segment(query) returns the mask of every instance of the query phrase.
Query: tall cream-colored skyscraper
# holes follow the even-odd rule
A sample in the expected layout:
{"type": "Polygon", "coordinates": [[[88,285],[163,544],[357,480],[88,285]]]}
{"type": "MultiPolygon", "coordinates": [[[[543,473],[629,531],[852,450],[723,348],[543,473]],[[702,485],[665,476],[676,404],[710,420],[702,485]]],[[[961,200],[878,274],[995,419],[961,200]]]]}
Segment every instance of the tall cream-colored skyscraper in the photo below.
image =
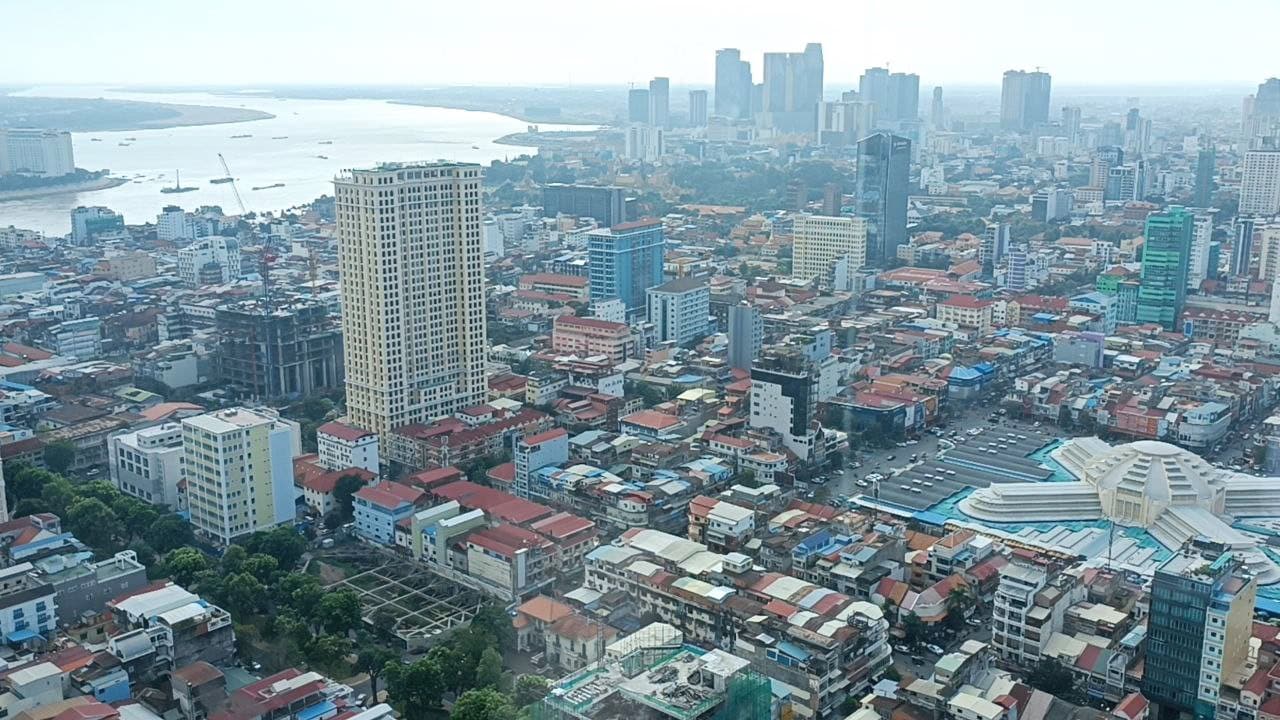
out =
{"type": "Polygon", "coordinates": [[[822,284],[830,283],[832,270],[836,261],[847,256],[849,260],[849,272],[865,266],[867,247],[867,222],[864,218],[837,216],[801,215],[795,219],[793,229],[793,277],[806,280],[817,276],[822,284]]]}
{"type": "Polygon", "coordinates": [[[1273,215],[1280,212],[1280,149],[1248,150],[1245,155],[1240,187],[1239,210],[1240,215],[1273,215]]]}
{"type": "Polygon", "coordinates": [[[345,355],[348,420],[353,424],[380,434],[404,425],[454,413],[458,409],[483,402],[486,396],[484,284],[481,216],[482,170],[475,164],[416,163],[382,165],[372,169],[351,171],[335,180],[335,189],[345,355]]]}

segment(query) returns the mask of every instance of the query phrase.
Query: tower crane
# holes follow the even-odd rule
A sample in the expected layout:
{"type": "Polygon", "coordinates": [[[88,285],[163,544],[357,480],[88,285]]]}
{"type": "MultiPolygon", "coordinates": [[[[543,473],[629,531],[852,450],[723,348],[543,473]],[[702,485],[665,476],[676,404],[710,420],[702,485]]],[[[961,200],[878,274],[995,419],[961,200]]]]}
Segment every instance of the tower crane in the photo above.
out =
{"type": "Polygon", "coordinates": [[[234,196],[242,216],[248,213],[243,202],[235,181],[222,154],[218,152],[218,157],[222,166],[226,180],[230,185],[234,196]]]}

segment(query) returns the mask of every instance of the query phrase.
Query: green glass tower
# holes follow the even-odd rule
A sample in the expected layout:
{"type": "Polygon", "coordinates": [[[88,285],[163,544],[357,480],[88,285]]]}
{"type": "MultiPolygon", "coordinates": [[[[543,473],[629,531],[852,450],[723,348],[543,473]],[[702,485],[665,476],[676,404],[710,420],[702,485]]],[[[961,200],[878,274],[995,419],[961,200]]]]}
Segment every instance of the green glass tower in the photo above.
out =
{"type": "Polygon", "coordinates": [[[1171,206],[1167,211],[1148,215],[1145,230],[1145,239],[1142,255],[1141,285],[1138,291],[1136,319],[1137,323],[1157,323],[1169,331],[1179,331],[1178,320],[1184,305],[1193,233],[1194,216],[1182,207],[1171,206]]]}

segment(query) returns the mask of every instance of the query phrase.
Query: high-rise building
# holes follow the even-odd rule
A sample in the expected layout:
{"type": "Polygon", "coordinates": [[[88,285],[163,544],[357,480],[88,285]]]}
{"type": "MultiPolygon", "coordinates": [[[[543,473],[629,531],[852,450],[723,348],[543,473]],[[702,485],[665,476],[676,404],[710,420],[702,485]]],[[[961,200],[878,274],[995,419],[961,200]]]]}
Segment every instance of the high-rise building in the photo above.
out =
{"type": "Polygon", "coordinates": [[[691,127],[698,128],[707,126],[708,122],[708,92],[705,90],[692,90],[689,94],[689,123],[691,127]]]}
{"type": "Polygon", "coordinates": [[[1074,201],[1074,196],[1071,190],[1064,188],[1048,188],[1037,191],[1031,198],[1031,209],[1032,219],[1038,222],[1054,222],[1068,219],[1072,212],[1074,201]]]}
{"type": "Polygon", "coordinates": [[[102,206],[95,206],[89,207],[81,206],[76,208],[71,212],[72,234],[72,243],[79,246],[88,245],[97,233],[124,230],[124,221],[123,217],[110,209],[102,206]]]}
{"type": "Polygon", "coordinates": [[[180,207],[171,205],[164,207],[157,217],[156,226],[157,239],[162,242],[170,242],[193,239],[197,238],[197,227],[193,218],[180,207]]]}
{"type": "Polygon", "coordinates": [[[765,53],[764,58],[764,84],[761,110],[763,126],[784,132],[813,132],[816,128],[817,108],[823,97],[824,65],[821,44],[809,43],[802,53],[765,53]]]}
{"type": "Polygon", "coordinates": [[[832,283],[831,275],[836,261],[848,257],[848,265],[855,270],[866,265],[869,221],[861,217],[810,215],[800,215],[795,220],[793,227],[793,253],[792,276],[803,281],[817,277],[822,285],[830,287],[832,283]]]}
{"type": "Polygon", "coordinates": [[[1001,265],[1011,246],[1011,228],[1008,223],[996,222],[988,222],[986,226],[979,248],[979,261],[982,265],[985,274],[992,275],[995,269],[1001,265]]]}
{"type": "Polygon", "coordinates": [[[855,192],[856,214],[868,220],[866,266],[879,267],[897,257],[897,248],[907,241],[907,207],[911,144],[909,139],[880,131],[862,139],[858,144],[856,184],[855,192]]]}
{"type": "Polygon", "coordinates": [[[650,90],[643,88],[631,88],[628,93],[628,121],[631,123],[638,123],[647,124],[650,120],[650,90]]]}
{"type": "Polygon", "coordinates": [[[226,304],[218,307],[213,318],[219,339],[217,357],[218,375],[224,387],[234,389],[244,396],[260,399],[310,396],[340,387],[344,379],[343,342],[339,322],[330,316],[325,304],[313,300],[277,297],[269,301],[258,299],[226,304]]]}
{"type": "Polygon", "coordinates": [[[678,346],[689,346],[705,338],[709,328],[710,306],[709,286],[706,278],[687,276],[674,279],[647,291],[649,322],[655,326],[656,335],[659,342],[671,342],[678,346]]]}
{"type": "Polygon", "coordinates": [[[663,77],[655,77],[650,81],[648,98],[649,104],[648,121],[651,125],[665,129],[670,129],[669,109],[670,105],[670,85],[669,78],[663,77]]]}
{"type": "Polygon", "coordinates": [[[886,68],[874,67],[866,69],[859,79],[858,97],[862,100],[873,103],[881,117],[887,119],[890,113],[896,111],[896,108],[890,108],[890,71],[886,68]]]}
{"type": "Polygon", "coordinates": [[[1280,212],[1280,148],[1272,147],[1250,150],[1245,153],[1239,200],[1239,213],[1243,215],[1274,215],[1280,212]]]}
{"type": "Polygon", "coordinates": [[[834,146],[843,146],[854,145],[861,139],[872,133],[876,123],[876,105],[868,101],[858,100],[844,100],[837,102],[821,102],[818,111],[818,128],[817,139],[821,144],[834,146]]]}
{"type": "Polygon", "coordinates": [[[1235,223],[1231,261],[1231,274],[1240,278],[1251,275],[1251,259],[1256,222],[1254,218],[1248,217],[1238,217],[1235,223]]]}
{"type": "Polygon", "coordinates": [[[889,119],[908,122],[917,120],[919,116],[919,75],[907,73],[892,73],[889,79],[889,95],[888,102],[890,106],[887,110],[891,115],[889,119]]]}
{"type": "Polygon", "coordinates": [[[543,216],[553,218],[561,214],[577,217],[587,217],[595,219],[601,226],[608,227],[626,222],[626,189],[621,187],[554,183],[549,183],[543,187],[543,216]]]}
{"type": "Polygon", "coordinates": [[[1194,545],[1182,549],[1159,566],[1152,579],[1146,642],[1146,658],[1140,692],[1153,704],[1151,718],[1193,717],[1197,720],[1210,720],[1217,715],[1218,696],[1224,682],[1240,671],[1247,662],[1258,583],[1228,548],[1213,546],[1206,541],[1192,541],[1194,545]]]}
{"type": "Polygon", "coordinates": [[[1169,331],[1177,332],[1186,292],[1189,261],[1194,231],[1194,216],[1183,208],[1172,205],[1167,211],[1149,215],[1146,222],[1142,259],[1141,279],[1136,317],[1138,323],[1157,323],[1169,331]]]}
{"type": "Polygon", "coordinates": [[[728,358],[729,366],[734,369],[749,370],[759,354],[763,344],[763,318],[758,308],[745,301],[731,306],[728,312],[728,358]]]}
{"type": "Polygon", "coordinates": [[[1211,276],[1211,271],[1216,269],[1211,266],[1212,240],[1216,211],[1209,209],[1195,209],[1194,214],[1193,235],[1187,270],[1187,290],[1199,290],[1204,280],[1211,276]]]}
{"type": "Polygon", "coordinates": [[[749,62],[742,61],[739,50],[731,48],[716,51],[716,70],[714,108],[714,115],[735,119],[747,118],[751,115],[752,103],[751,99],[753,87],[749,62]]]}
{"type": "Polygon", "coordinates": [[[1019,70],[1009,70],[1004,73],[1001,100],[1001,127],[1007,130],[1026,131],[1048,122],[1051,88],[1051,78],[1049,74],[1040,71],[1030,72],[1019,70]]]}
{"type": "Polygon", "coordinates": [[[1197,155],[1194,192],[1193,200],[1196,207],[1207,208],[1212,206],[1215,188],[1214,179],[1216,168],[1216,158],[1213,142],[1202,140],[1201,147],[1197,155]]]}
{"type": "Polygon", "coordinates": [[[1280,225],[1269,225],[1255,229],[1255,238],[1259,249],[1256,275],[1259,280],[1274,282],[1280,275],[1280,225]]]}
{"type": "Polygon", "coordinates": [[[1137,165],[1121,165],[1109,168],[1103,196],[1105,201],[1112,202],[1126,202],[1139,199],[1137,165]]]}
{"type": "Polygon", "coordinates": [[[821,210],[821,215],[830,216],[837,216],[841,214],[841,210],[843,203],[843,193],[840,184],[836,183],[826,183],[823,188],[823,196],[821,210]]]}
{"type": "Polygon", "coordinates": [[[1247,97],[1243,107],[1242,128],[1246,147],[1256,147],[1260,138],[1274,138],[1280,135],[1280,78],[1269,78],[1258,86],[1256,94],[1247,97]]]}
{"type": "Polygon", "coordinates": [[[183,462],[191,522],[199,533],[219,545],[227,545],[237,537],[292,522],[295,516],[292,458],[302,453],[299,425],[281,419],[270,411],[233,408],[182,419],[183,462]]]}
{"type": "Polygon", "coordinates": [[[624,157],[629,160],[638,160],[651,163],[657,162],[666,154],[665,137],[666,131],[660,127],[638,122],[626,127],[624,143],[624,157]]]}
{"type": "Polygon", "coordinates": [[[393,428],[451,414],[459,409],[483,402],[487,392],[481,193],[482,171],[477,164],[405,163],[351,171],[335,180],[335,192],[348,416],[350,424],[384,435],[393,428]]]}
{"type": "Polygon", "coordinates": [[[1080,131],[1082,116],[1082,111],[1080,107],[1076,106],[1064,106],[1062,109],[1062,125],[1063,131],[1070,145],[1074,148],[1080,141],[1080,131]]]}
{"type": "Polygon", "coordinates": [[[587,234],[590,287],[590,297],[593,302],[619,299],[624,303],[629,321],[645,314],[648,289],[662,284],[665,243],[662,223],[656,219],[643,219],[591,231],[587,234]]]}
{"type": "Polygon", "coordinates": [[[1090,169],[1089,188],[1105,189],[1108,180],[1110,169],[1123,163],[1124,157],[1124,150],[1117,146],[1104,146],[1097,148],[1094,154],[1090,169]]]}
{"type": "Polygon", "coordinates": [[[0,175],[14,173],[50,177],[58,177],[74,173],[75,167],[71,136],[70,132],[28,128],[0,128],[0,175]]]}
{"type": "Polygon", "coordinates": [[[198,287],[206,285],[229,283],[239,278],[241,274],[241,254],[239,240],[233,237],[215,236],[205,238],[192,243],[180,249],[177,255],[178,276],[183,283],[192,287],[198,287]]]}
{"type": "Polygon", "coordinates": [[[932,100],[930,118],[932,126],[935,130],[946,130],[947,127],[943,94],[943,88],[940,86],[934,86],[932,93],[932,100]]]}
{"type": "Polygon", "coordinates": [[[822,432],[816,425],[816,410],[819,392],[819,375],[814,362],[797,348],[787,346],[766,351],[751,368],[750,427],[773,430],[781,436],[783,444],[803,461],[818,461],[820,451],[817,440],[822,432]]]}

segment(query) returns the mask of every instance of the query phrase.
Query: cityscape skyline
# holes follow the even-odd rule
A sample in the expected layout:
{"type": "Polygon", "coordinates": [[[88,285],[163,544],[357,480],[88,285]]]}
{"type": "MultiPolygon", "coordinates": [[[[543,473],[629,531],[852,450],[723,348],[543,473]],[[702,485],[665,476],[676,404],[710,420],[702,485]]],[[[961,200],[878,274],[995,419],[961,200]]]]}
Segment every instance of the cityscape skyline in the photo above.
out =
{"type": "Polygon", "coordinates": [[[1211,44],[1189,45],[1181,53],[1134,52],[1129,56],[1087,51],[1091,47],[1136,47],[1130,29],[1143,28],[1139,37],[1158,38],[1180,27],[1192,6],[1184,2],[1162,4],[1155,14],[1150,5],[1116,6],[1092,0],[1066,7],[1032,11],[1011,0],[990,1],[979,15],[969,8],[924,3],[832,8],[820,24],[784,18],[761,27],[750,3],[734,15],[662,1],[650,12],[629,20],[625,33],[599,31],[618,21],[585,4],[547,17],[517,3],[499,2],[497,7],[391,5],[381,13],[345,14],[340,25],[328,20],[340,7],[330,0],[317,0],[311,13],[297,13],[286,7],[252,5],[237,0],[219,8],[227,16],[252,16],[256,22],[237,28],[237,42],[256,48],[254,54],[190,53],[190,47],[224,41],[220,29],[203,30],[199,13],[189,13],[184,33],[163,33],[163,27],[180,21],[166,4],[145,0],[122,7],[102,7],[80,0],[65,0],[6,8],[13,26],[37,26],[74,12],[82,21],[63,28],[68,40],[57,55],[41,51],[39,34],[16,34],[6,46],[1,83],[58,83],[77,82],[210,84],[237,83],[252,77],[254,84],[376,84],[587,85],[646,81],[656,75],[671,78],[672,85],[709,85],[714,81],[713,53],[723,47],[738,47],[755,68],[764,54],[813,42],[824,44],[829,85],[855,84],[863,68],[879,66],[920,75],[924,84],[998,85],[1005,69],[1042,67],[1066,84],[1248,84],[1270,64],[1266,29],[1280,22],[1280,6],[1256,0],[1227,2],[1218,18],[1250,17],[1247,23],[1231,22],[1232,53],[1215,53],[1211,44]],[[480,28],[485,40],[481,52],[474,51],[475,35],[455,32],[435,37],[426,49],[412,42],[424,24],[480,28]],[[377,37],[380,53],[345,53],[341,64],[331,61],[328,48],[377,37]],[[921,12],[927,21],[901,25],[913,40],[903,44],[894,32],[848,34],[848,26],[888,28],[921,12]],[[113,51],[87,61],[98,29],[113,27],[113,51]],[[1032,29],[1038,27],[1063,37],[1084,37],[1086,43],[1045,44],[1032,29]],[[271,42],[282,25],[311,40],[304,44],[271,42]],[[964,52],[953,52],[957,37],[1001,37],[1001,43],[972,42],[964,52]],[[574,43],[545,43],[546,30],[574,37],[574,43]],[[684,20],[677,24],[661,23],[667,7],[684,20]],[[469,62],[433,62],[467,51],[469,62]],[[181,57],[182,63],[155,63],[155,56],[181,57]]]}

